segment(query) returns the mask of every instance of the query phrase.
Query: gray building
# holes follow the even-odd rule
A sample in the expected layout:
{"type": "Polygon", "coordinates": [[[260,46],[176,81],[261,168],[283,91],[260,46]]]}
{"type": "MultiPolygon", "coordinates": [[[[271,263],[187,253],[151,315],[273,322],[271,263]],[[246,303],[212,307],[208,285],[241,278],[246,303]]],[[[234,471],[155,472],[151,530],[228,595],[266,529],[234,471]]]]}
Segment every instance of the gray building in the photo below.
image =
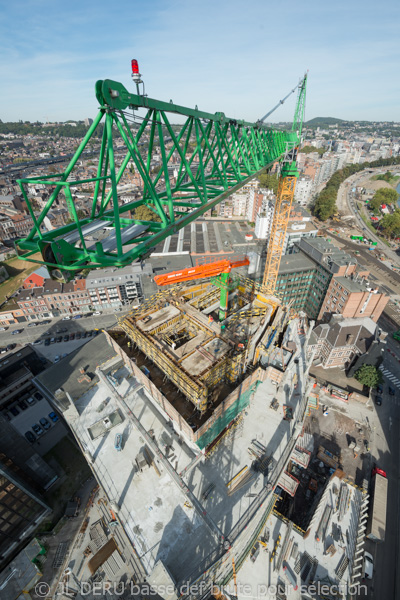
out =
{"type": "Polygon", "coordinates": [[[86,290],[90,297],[91,304],[95,310],[101,308],[118,308],[124,305],[135,304],[139,304],[143,299],[143,285],[142,281],[143,277],[151,277],[153,272],[152,268],[150,264],[135,263],[123,268],[110,268],[97,270],[90,273],[86,279],[86,290]]]}

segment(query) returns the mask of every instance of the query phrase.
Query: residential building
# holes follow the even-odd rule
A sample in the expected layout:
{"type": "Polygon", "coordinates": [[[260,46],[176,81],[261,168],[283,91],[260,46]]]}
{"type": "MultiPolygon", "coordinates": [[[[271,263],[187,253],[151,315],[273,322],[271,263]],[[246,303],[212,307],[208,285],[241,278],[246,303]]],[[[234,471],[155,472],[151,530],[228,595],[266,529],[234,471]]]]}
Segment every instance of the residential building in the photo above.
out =
{"type": "Polygon", "coordinates": [[[292,252],[296,243],[299,243],[302,238],[316,238],[318,231],[318,229],[311,220],[309,222],[305,221],[292,223],[289,222],[287,227],[284,244],[283,250],[283,254],[288,254],[292,252]]]}
{"type": "Polygon", "coordinates": [[[307,206],[311,203],[314,187],[313,180],[308,175],[302,175],[297,179],[294,196],[294,200],[301,206],[307,206]]]}
{"type": "Polygon", "coordinates": [[[37,287],[43,287],[44,283],[46,279],[50,279],[50,275],[46,266],[42,266],[32,273],[24,280],[23,285],[23,289],[29,289],[37,287]]]}
{"type": "Polygon", "coordinates": [[[35,488],[34,482],[7,456],[0,451],[0,565],[4,566],[7,559],[25,541],[27,537],[51,511],[35,488]]]}
{"type": "Polygon", "coordinates": [[[328,323],[319,324],[312,332],[309,339],[308,350],[309,355],[314,354],[313,365],[325,368],[340,368],[347,369],[358,357],[367,353],[376,339],[377,331],[377,325],[369,317],[357,318],[345,318],[341,315],[333,315],[328,323]]]}
{"type": "Polygon", "coordinates": [[[266,198],[262,203],[262,208],[256,217],[255,226],[255,236],[260,239],[265,239],[269,238],[272,223],[274,214],[274,203],[266,198]]]}
{"type": "Polygon", "coordinates": [[[321,307],[318,319],[326,321],[333,314],[340,314],[346,317],[356,318],[357,317],[369,317],[376,323],[390,298],[385,293],[380,291],[378,287],[369,283],[364,274],[355,275],[334,277],[330,283],[325,299],[321,307]]]}
{"type": "Polygon", "coordinates": [[[91,304],[94,309],[105,308],[116,308],[133,303],[138,304],[143,300],[143,292],[142,277],[152,275],[152,268],[150,264],[145,264],[135,263],[123,268],[112,268],[97,270],[90,273],[86,279],[86,290],[89,296],[91,304]]]}

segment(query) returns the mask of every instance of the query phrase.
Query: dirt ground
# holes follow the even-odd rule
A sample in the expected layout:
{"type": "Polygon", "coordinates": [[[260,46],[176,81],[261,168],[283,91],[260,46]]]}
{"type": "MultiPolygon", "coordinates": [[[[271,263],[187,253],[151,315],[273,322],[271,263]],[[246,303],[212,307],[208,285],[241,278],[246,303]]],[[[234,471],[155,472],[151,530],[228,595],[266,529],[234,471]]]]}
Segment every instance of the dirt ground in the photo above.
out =
{"type": "MultiPolygon", "coordinates": [[[[13,258],[1,263],[5,266],[10,278],[0,285],[0,304],[6,301],[7,297],[9,297],[19,288],[26,277],[41,266],[39,264],[26,261],[17,258],[13,258]]],[[[41,259],[41,254],[37,253],[30,258],[34,259],[41,259]]]]}

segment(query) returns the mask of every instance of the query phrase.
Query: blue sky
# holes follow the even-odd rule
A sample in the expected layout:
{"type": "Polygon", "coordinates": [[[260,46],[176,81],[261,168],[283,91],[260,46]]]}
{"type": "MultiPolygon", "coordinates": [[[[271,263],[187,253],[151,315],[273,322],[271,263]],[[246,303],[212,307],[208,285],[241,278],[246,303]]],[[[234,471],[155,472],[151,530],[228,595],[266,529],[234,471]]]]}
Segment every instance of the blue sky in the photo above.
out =
{"type": "MultiPolygon", "coordinates": [[[[106,2],[102,0],[61,1],[57,0],[2,0],[0,15],[0,117],[3,121],[28,120],[32,121],[80,119],[96,116],[98,106],[94,92],[95,80],[109,78],[122,82],[129,90],[135,91],[130,75],[130,59],[137,58],[149,96],[213,112],[220,110],[233,117],[254,120],[262,116],[293,88],[305,71],[309,69],[306,118],[326,116],[355,120],[400,120],[400,4],[399,0],[370,1],[351,0],[330,2],[310,0],[278,2],[267,0],[155,0],[106,2]]],[[[294,111],[294,96],[273,115],[276,121],[291,119],[294,111]]]]}

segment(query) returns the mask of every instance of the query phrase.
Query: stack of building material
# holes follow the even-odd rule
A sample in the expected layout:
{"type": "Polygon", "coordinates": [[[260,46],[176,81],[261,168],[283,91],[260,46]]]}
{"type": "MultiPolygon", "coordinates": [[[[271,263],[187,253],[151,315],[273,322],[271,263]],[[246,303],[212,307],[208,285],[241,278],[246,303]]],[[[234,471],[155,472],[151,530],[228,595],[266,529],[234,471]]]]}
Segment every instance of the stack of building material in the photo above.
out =
{"type": "Polygon", "coordinates": [[[294,497],[297,490],[299,484],[299,480],[292,476],[289,472],[285,471],[281,476],[278,482],[278,486],[285,490],[290,496],[294,497]]]}
{"type": "Polygon", "coordinates": [[[345,402],[348,402],[348,398],[349,396],[347,392],[335,386],[331,386],[331,396],[335,398],[339,399],[345,402]]]}
{"type": "Polygon", "coordinates": [[[311,455],[311,453],[303,448],[297,445],[296,446],[291,455],[290,460],[305,469],[308,467],[310,461],[311,455]]]}
{"type": "Polygon", "coordinates": [[[255,477],[255,473],[250,469],[246,466],[233,477],[226,485],[228,489],[228,495],[232,495],[251,481],[255,477]]]}
{"type": "Polygon", "coordinates": [[[331,453],[322,446],[319,446],[317,457],[317,458],[325,464],[332,468],[336,470],[339,466],[339,457],[331,453]]]}

